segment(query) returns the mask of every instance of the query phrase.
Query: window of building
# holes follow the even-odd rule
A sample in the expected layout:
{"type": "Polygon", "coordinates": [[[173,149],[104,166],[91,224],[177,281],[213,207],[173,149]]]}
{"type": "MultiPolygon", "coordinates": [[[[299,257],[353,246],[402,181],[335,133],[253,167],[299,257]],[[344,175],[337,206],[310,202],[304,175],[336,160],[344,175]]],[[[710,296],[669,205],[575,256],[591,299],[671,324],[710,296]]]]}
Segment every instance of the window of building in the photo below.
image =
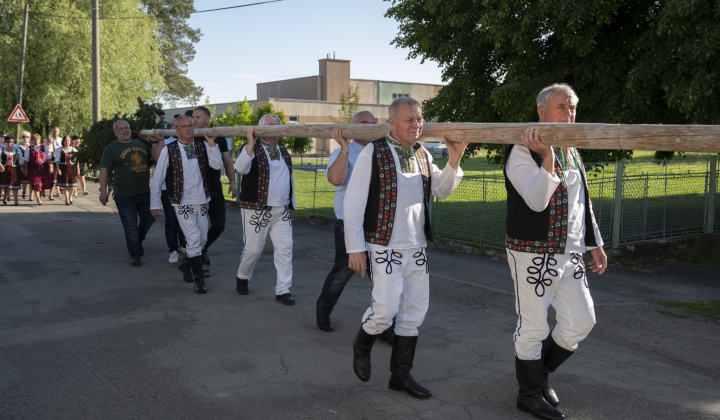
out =
{"type": "Polygon", "coordinates": [[[410,95],[406,94],[398,93],[393,93],[392,96],[393,100],[394,100],[400,97],[407,97],[410,95]]]}
{"type": "Polygon", "coordinates": [[[297,116],[289,116],[289,123],[299,123],[299,117],[297,116]]]}

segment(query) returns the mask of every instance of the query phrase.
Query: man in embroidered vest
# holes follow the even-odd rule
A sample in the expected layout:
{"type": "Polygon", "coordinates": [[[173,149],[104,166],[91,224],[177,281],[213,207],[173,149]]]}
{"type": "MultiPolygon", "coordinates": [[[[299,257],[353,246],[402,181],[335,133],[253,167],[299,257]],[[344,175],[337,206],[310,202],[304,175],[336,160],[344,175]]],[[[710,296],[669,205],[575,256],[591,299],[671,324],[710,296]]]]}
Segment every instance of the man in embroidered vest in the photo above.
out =
{"type": "Polygon", "coordinates": [[[418,102],[408,97],[402,97],[393,101],[388,111],[391,130],[386,137],[374,141],[363,149],[357,158],[344,200],[345,240],[351,269],[364,277],[366,267],[373,284],[371,305],[362,317],[362,325],[353,342],[353,370],[362,381],[368,381],[371,373],[370,351],[378,335],[390,327],[392,320],[396,317],[395,338],[392,350],[389,387],[394,390],[402,390],[416,398],[430,398],[430,391],[416,383],[411,375],[419,327],[423,321],[429,304],[429,268],[426,250],[427,240],[432,240],[428,206],[431,192],[433,196],[442,199],[447,198],[459,183],[463,173],[459,165],[467,143],[454,143],[444,139],[450,155],[447,165],[441,172],[435,164],[429,152],[417,142],[423,127],[422,109],[418,102]]]}
{"type": "MultiPolygon", "coordinates": [[[[242,175],[240,197],[240,204],[242,211],[244,248],[241,255],[236,277],[236,291],[243,296],[249,294],[248,284],[251,279],[255,264],[264,247],[268,234],[274,246],[274,262],[277,272],[275,291],[276,301],[286,305],[292,305],[296,302],[289,292],[292,285],[292,222],[295,210],[294,184],[292,174],[292,161],[286,148],[278,143],[279,137],[264,137],[257,140],[254,135],[254,127],[250,127],[247,132],[247,142],[236,159],[235,170],[242,175]]],[[[281,119],[272,113],[261,116],[259,125],[282,125],[281,119]]]]}
{"type": "MultiPolygon", "coordinates": [[[[593,301],[590,296],[582,253],[589,249],[593,259],[588,265],[593,272],[602,274],[607,266],[607,258],[603,250],[603,242],[592,210],[584,167],[578,151],[571,147],[554,147],[543,142],[536,129],[527,129],[522,136],[522,146],[508,146],[504,171],[507,194],[507,254],[516,294],[515,306],[519,318],[514,335],[515,364],[519,390],[516,407],[543,419],[563,419],[564,415],[556,408],[560,404],[557,395],[548,382],[548,376],[570,357],[595,324],[593,301]],[[550,304],[555,308],[557,323],[551,332],[547,317],[550,304]]],[[[575,123],[578,96],[567,84],[554,84],[542,90],[537,98],[537,112],[542,123],[575,123]]]]}
{"type": "MultiPolygon", "coordinates": [[[[337,219],[334,227],[335,245],[335,264],[326,278],[316,305],[316,319],[318,328],[324,331],[332,332],[334,328],[331,323],[330,315],[346,285],[355,272],[349,268],[348,255],[345,248],[343,203],[349,180],[358,156],[371,139],[354,139],[351,143],[342,136],[342,130],[337,126],[332,132],[333,139],[341,146],[331,154],[328,163],[327,178],[335,187],[334,209],[337,219]]],[[[352,116],[351,124],[375,124],[375,117],[368,111],[361,111],[352,116]]],[[[378,337],[381,341],[385,341],[392,345],[394,341],[394,330],[391,326],[378,337]]]]}
{"type": "MultiPolygon", "coordinates": [[[[208,211],[210,198],[209,181],[209,168],[220,169],[222,164],[219,148],[215,145],[214,138],[206,136],[207,143],[193,138],[194,125],[191,117],[181,116],[177,121],[176,131],[178,140],[167,145],[160,153],[155,171],[151,183],[151,211],[156,220],[162,212],[161,196],[163,183],[165,183],[169,199],[186,240],[186,254],[189,261],[182,266],[185,281],[194,281],[194,292],[203,294],[207,292],[202,269],[202,249],[207,239],[208,225],[208,211]]],[[[163,139],[155,131],[153,136],[158,140],[163,139]]]]}
{"type": "MultiPolygon", "coordinates": [[[[208,215],[210,223],[210,227],[208,231],[207,241],[202,251],[203,267],[203,273],[205,277],[210,277],[210,260],[208,254],[208,250],[212,243],[219,238],[225,227],[226,216],[225,197],[222,189],[221,170],[209,169],[209,184],[211,196],[208,215]]],[[[230,193],[232,198],[237,197],[236,179],[227,141],[225,137],[216,137],[216,144],[220,149],[224,168],[228,175],[229,185],[228,193],[230,193]]],[[[192,117],[196,128],[208,128],[211,117],[210,111],[205,107],[200,106],[194,109],[192,117]]],[[[205,140],[201,137],[198,137],[199,140],[205,140]]]]}
{"type": "Polygon", "coordinates": [[[123,227],[125,236],[127,252],[131,255],[131,266],[141,266],[141,256],[145,254],[142,243],[154,221],[150,211],[149,170],[148,159],[151,155],[151,146],[140,140],[131,138],[131,128],[125,120],[116,120],[113,125],[113,131],[117,139],[104,148],[102,155],[99,174],[100,192],[99,201],[105,206],[108,201],[108,181],[111,170],[113,174],[113,187],[114,198],[123,227]]]}

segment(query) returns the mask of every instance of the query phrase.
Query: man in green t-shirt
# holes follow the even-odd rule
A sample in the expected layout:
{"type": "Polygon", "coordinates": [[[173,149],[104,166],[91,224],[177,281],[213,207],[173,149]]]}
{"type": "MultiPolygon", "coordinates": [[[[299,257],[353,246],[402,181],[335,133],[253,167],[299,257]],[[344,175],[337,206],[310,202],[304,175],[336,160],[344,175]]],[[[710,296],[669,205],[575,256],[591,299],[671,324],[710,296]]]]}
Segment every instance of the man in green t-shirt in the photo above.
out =
{"type": "Polygon", "coordinates": [[[100,165],[100,202],[105,206],[108,201],[108,178],[110,171],[114,171],[114,199],[123,225],[127,249],[130,255],[132,266],[142,266],[140,257],[144,254],[142,243],[147,233],[155,220],[150,211],[149,169],[148,158],[151,154],[151,147],[148,143],[131,138],[131,130],[129,124],[123,120],[118,120],[113,125],[113,131],[117,139],[106,147],[103,152],[100,165]]]}

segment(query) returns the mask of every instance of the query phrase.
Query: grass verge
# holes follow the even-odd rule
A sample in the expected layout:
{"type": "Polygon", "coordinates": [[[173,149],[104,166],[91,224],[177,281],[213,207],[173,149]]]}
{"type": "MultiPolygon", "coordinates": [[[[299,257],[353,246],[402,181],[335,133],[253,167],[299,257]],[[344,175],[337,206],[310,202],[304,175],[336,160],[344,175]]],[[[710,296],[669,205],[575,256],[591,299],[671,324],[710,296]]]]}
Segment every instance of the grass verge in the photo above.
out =
{"type": "Polygon", "coordinates": [[[700,302],[688,302],[666,301],[661,301],[656,303],[669,308],[680,308],[692,313],[704,316],[713,319],[720,319],[720,301],[700,302]]]}

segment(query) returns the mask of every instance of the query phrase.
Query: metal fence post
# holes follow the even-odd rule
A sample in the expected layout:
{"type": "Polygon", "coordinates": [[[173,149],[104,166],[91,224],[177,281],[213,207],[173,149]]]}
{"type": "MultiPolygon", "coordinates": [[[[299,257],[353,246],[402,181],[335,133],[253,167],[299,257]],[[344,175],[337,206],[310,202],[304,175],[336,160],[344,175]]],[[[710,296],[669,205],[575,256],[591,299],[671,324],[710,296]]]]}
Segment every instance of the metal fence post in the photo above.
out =
{"type": "Polygon", "coordinates": [[[705,234],[713,233],[714,229],[716,195],[717,185],[717,156],[713,156],[709,158],[710,162],[709,179],[707,202],[706,229],[705,234]]]}
{"type": "Polygon", "coordinates": [[[623,183],[625,162],[623,161],[618,161],[616,165],[616,171],[615,194],[613,204],[613,211],[612,234],[611,245],[614,250],[619,246],[621,229],[622,225],[621,220],[622,214],[623,183]]]}

